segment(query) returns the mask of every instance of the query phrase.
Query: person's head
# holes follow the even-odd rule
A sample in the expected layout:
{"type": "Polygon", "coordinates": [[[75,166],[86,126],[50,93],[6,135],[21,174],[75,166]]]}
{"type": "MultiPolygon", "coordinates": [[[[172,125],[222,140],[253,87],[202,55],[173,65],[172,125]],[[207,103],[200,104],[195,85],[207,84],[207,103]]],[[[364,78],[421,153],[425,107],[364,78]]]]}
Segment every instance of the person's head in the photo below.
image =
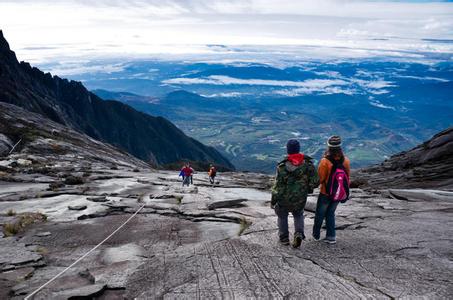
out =
{"type": "Polygon", "coordinates": [[[300,152],[300,143],[295,139],[289,139],[286,145],[288,155],[292,154],[296,154],[300,152]]]}
{"type": "Polygon", "coordinates": [[[344,159],[344,155],[342,149],[342,142],[341,137],[337,135],[332,135],[327,141],[327,149],[325,155],[325,157],[329,157],[329,158],[338,160],[339,158],[340,160],[344,159]]]}

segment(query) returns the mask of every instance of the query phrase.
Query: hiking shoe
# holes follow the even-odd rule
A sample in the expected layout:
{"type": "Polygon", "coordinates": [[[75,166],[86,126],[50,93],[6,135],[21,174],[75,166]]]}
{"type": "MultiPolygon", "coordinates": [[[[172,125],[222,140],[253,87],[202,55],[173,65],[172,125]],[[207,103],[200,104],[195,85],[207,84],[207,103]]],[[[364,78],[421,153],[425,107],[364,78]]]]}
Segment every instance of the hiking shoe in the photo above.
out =
{"type": "Polygon", "coordinates": [[[313,234],[312,236],[315,241],[319,241],[320,240],[320,236],[316,236],[313,234]]]}
{"type": "Polygon", "coordinates": [[[331,239],[333,238],[326,238],[322,240],[325,241],[323,242],[330,244],[336,244],[336,240],[335,238],[331,239]]]}
{"type": "Polygon", "coordinates": [[[299,233],[295,233],[294,237],[293,244],[292,243],[293,248],[299,248],[301,244],[302,240],[306,239],[305,238],[304,234],[299,233]]]}
{"type": "Polygon", "coordinates": [[[281,239],[279,240],[281,245],[285,245],[286,246],[290,244],[289,239],[281,239]]]}

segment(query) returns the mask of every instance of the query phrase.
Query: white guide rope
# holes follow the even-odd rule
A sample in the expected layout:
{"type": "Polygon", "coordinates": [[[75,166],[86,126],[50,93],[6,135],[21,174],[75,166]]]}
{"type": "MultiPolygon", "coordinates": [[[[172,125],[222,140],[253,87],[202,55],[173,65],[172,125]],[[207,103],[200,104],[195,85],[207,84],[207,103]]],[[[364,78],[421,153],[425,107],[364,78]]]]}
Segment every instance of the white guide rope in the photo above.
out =
{"type": "Polygon", "coordinates": [[[131,216],[122,224],[114,231],[102,241],[93,248],[86,253],[62,271],[48,281],[33,292],[25,297],[24,300],[28,300],[35,295],[45,287],[55,280],[82,260],[91,253],[99,247],[109,239],[122,228],[133,218],[145,207],[146,203],[145,203],[131,216]]]}

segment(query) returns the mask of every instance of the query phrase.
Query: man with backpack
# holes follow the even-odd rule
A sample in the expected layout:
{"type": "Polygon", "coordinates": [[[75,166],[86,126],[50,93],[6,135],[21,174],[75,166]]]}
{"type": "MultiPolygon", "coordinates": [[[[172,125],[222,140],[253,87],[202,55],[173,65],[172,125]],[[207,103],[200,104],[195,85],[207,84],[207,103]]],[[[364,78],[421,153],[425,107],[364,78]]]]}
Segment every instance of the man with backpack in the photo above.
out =
{"type": "Polygon", "coordinates": [[[325,218],[327,231],[324,241],[330,244],[336,244],[335,219],[335,210],[340,202],[345,203],[349,197],[350,160],[343,154],[341,146],[341,138],[338,136],[331,136],[327,142],[328,148],[320,162],[318,167],[318,171],[320,182],[320,193],[318,198],[313,229],[313,236],[315,240],[319,240],[321,227],[325,218]]]}
{"type": "Polygon", "coordinates": [[[215,182],[216,172],[216,168],[211,164],[210,163],[210,168],[208,172],[209,179],[211,184],[214,184],[215,182]]]}
{"type": "Polygon", "coordinates": [[[293,248],[298,248],[305,237],[304,232],[304,216],[303,214],[308,194],[313,192],[313,189],[319,185],[319,179],[311,158],[300,153],[300,145],[298,141],[294,139],[290,139],[287,143],[286,147],[288,156],[278,164],[275,182],[272,191],[271,208],[273,208],[278,218],[279,238],[281,244],[289,246],[288,215],[290,211],[293,216],[295,229],[293,243],[293,248]]]}

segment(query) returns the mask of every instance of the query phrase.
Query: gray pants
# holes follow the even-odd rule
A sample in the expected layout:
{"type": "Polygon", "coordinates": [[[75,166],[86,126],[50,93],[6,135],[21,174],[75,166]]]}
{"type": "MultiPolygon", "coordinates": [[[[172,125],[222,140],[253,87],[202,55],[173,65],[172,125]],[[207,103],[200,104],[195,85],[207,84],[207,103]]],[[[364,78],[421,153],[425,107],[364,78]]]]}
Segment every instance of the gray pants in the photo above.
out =
{"type": "MultiPolygon", "coordinates": [[[[277,204],[275,207],[275,211],[278,217],[278,221],[279,235],[280,240],[289,240],[288,217],[290,211],[286,209],[281,207],[277,204]]],[[[294,226],[295,234],[300,234],[304,238],[304,218],[303,209],[297,211],[291,211],[294,219],[294,226]]]]}

